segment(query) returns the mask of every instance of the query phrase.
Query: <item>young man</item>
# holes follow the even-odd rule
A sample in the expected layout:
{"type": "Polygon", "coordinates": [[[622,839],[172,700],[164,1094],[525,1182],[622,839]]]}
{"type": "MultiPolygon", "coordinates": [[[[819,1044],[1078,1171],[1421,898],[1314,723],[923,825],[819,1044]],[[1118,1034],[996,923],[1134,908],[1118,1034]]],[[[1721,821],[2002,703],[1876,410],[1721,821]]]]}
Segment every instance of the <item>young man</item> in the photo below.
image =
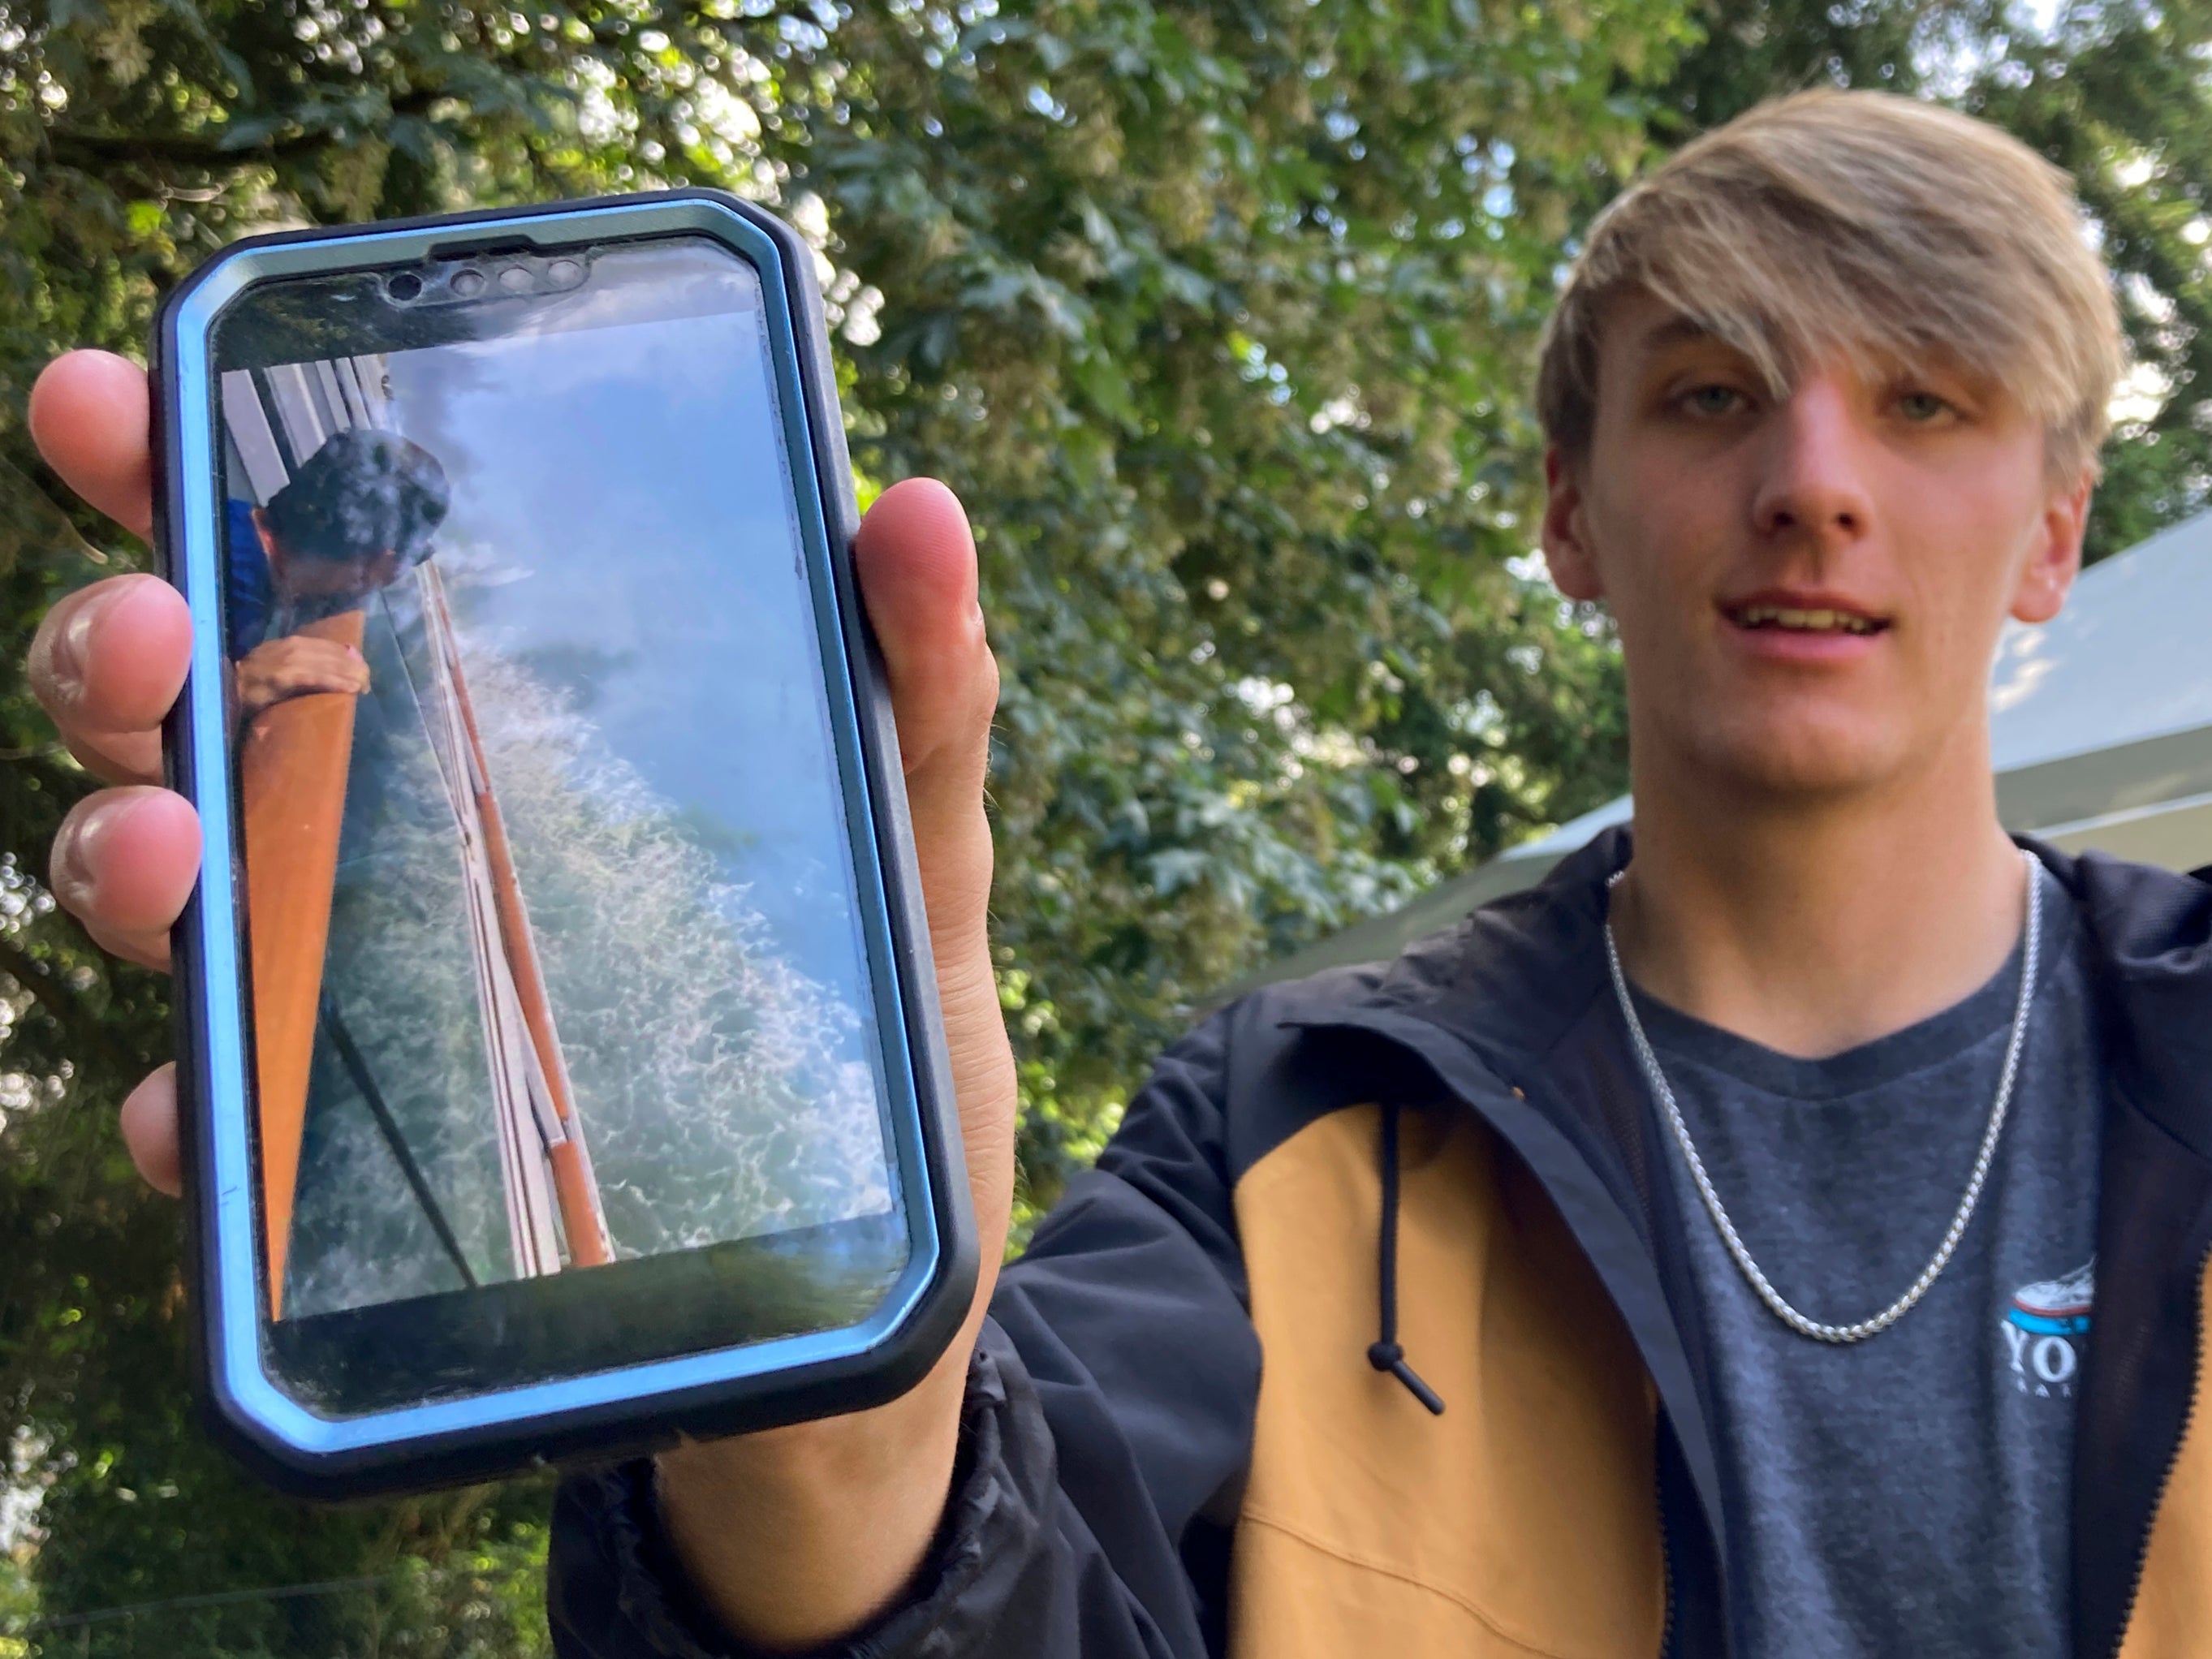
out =
{"type": "Polygon", "coordinates": [[[324,691],[362,692],[368,686],[366,665],[357,650],[299,631],[302,627],[352,610],[428,555],[430,538],[450,508],[449,490],[442,467],[425,449],[398,435],[363,427],[336,432],[263,507],[234,498],[227,503],[228,553],[226,627],[237,677],[236,707],[241,726],[276,702],[324,691]]]}
{"type": "MultiPolygon", "coordinates": [[[[1544,350],[1540,403],[1553,440],[1544,543],[1562,590],[1611,604],[1628,663],[1637,823],[1395,962],[1266,991],[1226,1010],[1169,1054],[1105,1153],[979,1302],[967,1336],[912,1395],[872,1413],[704,1446],[570,1482],[556,1523],[551,1608],[563,1652],[603,1659],[802,1651],[873,1656],[2197,1654],[2212,1626],[2212,1427],[2191,1415],[2212,1235],[2212,892],[2188,878],[2013,846],[1996,820],[1984,684],[2002,623],[2054,615],[2073,576],[2120,344],[2110,289],[2053,171],[1989,128],[1899,100],[1827,94],[1768,106],[1684,151],[1594,228],[1544,350]]],[[[1011,1085],[983,941],[988,848],[978,796],[992,691],[964,526],[942,491],[913,483],[885,494],[857,551],[894,682],[979,1212],[994,1240],[1007,1213],[1011,1085]]],[[[41,684],[80,753],[117,775],[145,773],[174,601],[143,582],[71,603],[42,635],[41,684]]],[[[175,805],[145,792],[82,808],[57,854],[57,887],[118,946],[156,957],[193,846],[175,805]]],[[[33,416],[50,457],[95,501],[143,521],[142,387],[101,361],[58,367],[33,416]]],[[[170,1094],[157,1078],[125,1110],[141,1167],[174,1183],[170,1094]]]]}

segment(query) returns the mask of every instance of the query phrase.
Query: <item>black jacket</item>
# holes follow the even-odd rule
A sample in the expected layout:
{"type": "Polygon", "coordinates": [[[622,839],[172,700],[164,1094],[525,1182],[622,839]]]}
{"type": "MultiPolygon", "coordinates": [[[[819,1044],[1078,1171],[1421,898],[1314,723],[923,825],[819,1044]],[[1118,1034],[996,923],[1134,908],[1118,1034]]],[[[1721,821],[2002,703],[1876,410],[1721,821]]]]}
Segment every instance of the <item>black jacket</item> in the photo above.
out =
{"type": "MultiPolygon", "coordinates": [[[[1260,991],[1212,1018],[1167,1054],[1094,1169],[1074,1183],[1000,1282],[970,1376],[956,1494],[913,1599],[832,1652],[847,1659],[1127,1659],[1346,1652],[1722,1653],[1721,1516],[1698,1329],[1658,1136],[1613,1008],[1600,942],[1605,876],[1626,859],[1626,831],[1607,832],[1536,889],[1489,906],[1395,961],[1260,991]],[[1431,1417],[1413,1382],[1449,1402],[1431,1417]]],[[[2106,1050],[2097,1304],[2078,1404],[2074,1491],[2075,1651],[2087,1655],[2212,1653],[2212,1432],[2193,1425],[2212,1232],[2212,893],[2195,878],[2037,848],[2079,907],[2106,1050]]],[[[657,1530],[642,1465],[571,1479],[556,1513],[549,1600],[564,1659],[701,1659],[740,1654],[692,1600],[657,1530]]]]}

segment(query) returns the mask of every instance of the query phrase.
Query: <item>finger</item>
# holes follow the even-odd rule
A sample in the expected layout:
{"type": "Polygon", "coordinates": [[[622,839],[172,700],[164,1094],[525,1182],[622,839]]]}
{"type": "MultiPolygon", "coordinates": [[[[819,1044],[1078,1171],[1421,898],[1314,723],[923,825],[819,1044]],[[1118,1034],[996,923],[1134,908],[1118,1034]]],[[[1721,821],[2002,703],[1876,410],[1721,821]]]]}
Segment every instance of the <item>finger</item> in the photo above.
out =
{"type": "MultiPolygon", "coordinates": [[[[855,544],[862,594],[886,660],[956,1092],[964,1109],[1011,1097],[1011,1065],[988,945],[988,906],[994,860],[982,796],[999,673],[986,641],[973,537],[958,501],[943,483],[921,478],[896,484],[874,503],[855,544]]],[[[1001,1217],[1011,1186],[1011,1139],[1006,1122],[971,1123],[968,1152],[979,1216],[1001,1217]]]]}
{"type": "Polygon", "coordinates": [[[265,651],[273,660],[300,665],[314,665],[318,669],[346,668],[365,665],[359,652],[349,645],[310,635],[295,635],[276,641],[258,648],[255,655],[265,651]]]}
{"type": "Polygon", "coordinates": [[[151,524],[149,395],[144,371],[117,355],[96,350],[76,350],[49,363],[33,386],[28,404],[28,422],[35,444],[56,472],[91,506],[142,538],[149,534],[151,524]]]}
{"type": "Polygon", "coordinates": [[[64,598],[52,607],[33,639],[28,659],[30,684],[74,753],[100,776],[119,782],[150,782],[161,776],[160,723],[179,695],[189,664],[191,620],[182,597],[170,585],[148,574],[112,577],[64,598]]]}
{"type": "Polygon", "coordinates": [[[979,809],[990,720],[997,701],[998,670],[988,649],[979,603],[975,547],[965,514],[951,490],[933,479],[910,479],[894,485],[878,500],[863,523],[854,549],[863,598],[885,658],[910,793],[922,797],[945,791],[945,805],[965,805],[969,793],[979,809]]]}
{"type": "Polygon", "coordinates": [[[142,1081],[125,1100],[120,1110],[120,1125],[126,1147],[142,1178],[156,1189],[173,1197],[181,1195],[183,1187],[174,1063],[164,1065],[142,1081]]]}
{"type": "Polygon", "coordinates": [[[371,680],[366,661],[350,647],[324,641],[313,640],[301,641],[316,648],[303,653],[293,671],[301,689],[354,692],[366,691],[371,680]]]}
{"type": "Polygon", "coordinates": [[[72,808],[56,836],[51,869],[51,884],[60,904],[82,921],[102,948],[143,965],[165,969],[168,961],[168,935],[197,879],[202,842],[197,817],[188,801],[167,791],[147,786],[103,790],[72,808]]]}
{"type": "Polygon", "coordinates": [[[286,664],[271,670],[267,678],[268,689],[277,697],[283,698],[327,692],[357,694],[368,690],[368,681],[365,667],[338,663],[301,663],[286,664]]]}

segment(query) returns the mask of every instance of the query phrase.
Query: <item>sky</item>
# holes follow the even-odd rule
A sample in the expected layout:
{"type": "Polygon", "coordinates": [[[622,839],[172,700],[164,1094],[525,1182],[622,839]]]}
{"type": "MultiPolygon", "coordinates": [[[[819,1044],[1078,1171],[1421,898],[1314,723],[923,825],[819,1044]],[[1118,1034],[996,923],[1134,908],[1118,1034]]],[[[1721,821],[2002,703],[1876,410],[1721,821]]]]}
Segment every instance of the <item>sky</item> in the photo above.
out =
{"type": "Polygon", "coordinates": [[[771,925],[782,953],[855,1010],[868,1004],[858,963],[850,874],[817,650],[758,311],[744,312],[600,327],[397,353],[388,360],[396,424],[447,466],[454,502],[438,538],[439,559],[467,641],[511,656],[571,694],[601,738],[689,822],[771,925]]]}

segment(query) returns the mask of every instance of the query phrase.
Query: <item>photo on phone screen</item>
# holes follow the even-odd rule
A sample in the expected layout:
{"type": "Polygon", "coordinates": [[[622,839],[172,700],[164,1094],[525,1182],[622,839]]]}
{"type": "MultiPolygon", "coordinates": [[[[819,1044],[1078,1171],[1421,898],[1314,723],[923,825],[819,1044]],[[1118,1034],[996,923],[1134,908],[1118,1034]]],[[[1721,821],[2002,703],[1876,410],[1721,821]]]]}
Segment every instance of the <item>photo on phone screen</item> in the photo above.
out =
{"type": "Polygon", "coordinates": [[[775,1330],[849,1321],[902,1265],[883,1054],[820,630],[755,271],[708,241],[682,240],[485,267],[477,287],[526,270],[473,307],[359,278],[316,279],[237,311],[217,333],[226,638],[258,1097],[254,1109],[268,1313],[276,1324],[587,1275],[623,1263],[749,1242],[812,1272],[823,1300],[777,1315],[775,1330]]]}

